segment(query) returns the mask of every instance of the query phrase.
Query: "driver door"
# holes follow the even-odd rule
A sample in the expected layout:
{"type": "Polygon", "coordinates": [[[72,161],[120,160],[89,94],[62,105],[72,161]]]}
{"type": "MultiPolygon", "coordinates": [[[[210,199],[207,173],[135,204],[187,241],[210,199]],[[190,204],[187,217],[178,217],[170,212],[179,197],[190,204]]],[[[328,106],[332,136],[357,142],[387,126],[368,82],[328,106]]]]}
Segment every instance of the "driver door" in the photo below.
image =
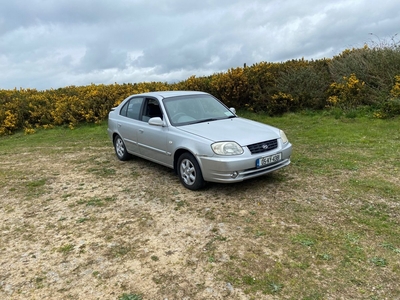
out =
{"type": "Polygon", "coordinates": [[[148,120],[154,117],[159,117],[163,120],[163,113],[157,100],[152,98],[146,98],[143,109],[143,113],[141,117],[142,122],[140,124],[137,135],[138,139],[138,144],[140,155],[148,159],[161,164],[168,166],[172,166],[172,157],[170,152],[168,152],[167,135],[168,137],[168,126],[149,125],[148,120]]]}

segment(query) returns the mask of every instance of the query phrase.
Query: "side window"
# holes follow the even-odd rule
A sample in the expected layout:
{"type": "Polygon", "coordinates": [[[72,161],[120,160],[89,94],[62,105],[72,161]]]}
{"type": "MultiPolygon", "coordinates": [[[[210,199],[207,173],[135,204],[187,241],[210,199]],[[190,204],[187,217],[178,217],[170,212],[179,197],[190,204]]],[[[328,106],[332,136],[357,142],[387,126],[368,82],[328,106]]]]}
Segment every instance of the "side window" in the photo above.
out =
{"type": "Polygon", "coordinates": [[[145,100],[145,103],[142,117],[142,121],[143,121],[147,122],[150,118],[157,117],[163,118],[162,112],[160,108],[159,103],[156,99],[149,98],[145,100]]]}
{"type": "Polygon", "coordinates": [[[127,109],[130,101],[129,101],[121,108],[120,113],[120,115],[125,116],[126,118],[127,114],[127,109]]]}
{"type": "Polygon", "coordinates": [[[124,105],[120,112],[120,114],[129,118],[139,120],[140,110],[143,102],[143,98],[132,98],[124,105]]]}

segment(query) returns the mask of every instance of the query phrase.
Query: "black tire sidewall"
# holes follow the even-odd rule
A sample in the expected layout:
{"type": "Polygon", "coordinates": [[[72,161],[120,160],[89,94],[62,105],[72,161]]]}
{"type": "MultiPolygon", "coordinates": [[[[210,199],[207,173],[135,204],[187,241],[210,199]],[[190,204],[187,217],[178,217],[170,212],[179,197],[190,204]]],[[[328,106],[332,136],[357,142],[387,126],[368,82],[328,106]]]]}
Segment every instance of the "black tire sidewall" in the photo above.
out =
{"type": "Polygon", "coordinates": [[[202,188],[205,184],[205,182],[203,178],[201,169],[195,157],[190,153],[186,152],[181,155],[178,160],[178,164],[177,166],[179,179],[182,184],[187,188],[191,190],[197,190],[202,188]],[[195,182],[191,185],[186,184],[182,177],[180,169],[181,169],[181,164],[184,159],[188,159],[193,165],[195,169],[196,175],[195,182]]]}
{"type": "Polygon", "coordinates": [[[127,151],[125,144],[121,137],[118,135],[116,135],[113,142],[114,146],[114,148],[116,155],[119,160],[124,161],[128,160],[130,155],[129,154],[127,151]],[[117,151],[116,146],[118,140],[120,140],[121,141],[123,146],[124,152],[122,156],[119,155],[117,151]]]}

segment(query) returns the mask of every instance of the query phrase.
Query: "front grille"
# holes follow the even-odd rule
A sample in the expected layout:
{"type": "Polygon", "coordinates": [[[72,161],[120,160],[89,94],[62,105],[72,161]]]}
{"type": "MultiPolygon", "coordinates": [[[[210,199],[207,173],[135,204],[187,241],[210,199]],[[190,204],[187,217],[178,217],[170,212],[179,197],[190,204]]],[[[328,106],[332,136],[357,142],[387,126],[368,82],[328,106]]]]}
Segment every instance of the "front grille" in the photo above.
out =
{"type": "Polygon", "coordinates": [[[265,152],[272,150],[278,147],[278,144],[277,139],[273,139],[275,140],[271,140],[258,143],[250,145],[247,146],[253,155],[254,154],[265,152]]]}

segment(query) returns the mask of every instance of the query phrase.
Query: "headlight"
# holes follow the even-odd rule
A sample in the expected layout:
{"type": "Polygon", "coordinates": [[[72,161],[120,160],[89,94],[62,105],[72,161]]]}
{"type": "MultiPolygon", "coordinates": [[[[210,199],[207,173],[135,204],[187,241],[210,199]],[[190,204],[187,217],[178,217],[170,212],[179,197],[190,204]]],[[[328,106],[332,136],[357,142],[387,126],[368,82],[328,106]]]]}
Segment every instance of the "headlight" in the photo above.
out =
{"type": "Polygon", "coordinates": [[[241,146],[235,142],[230,142],[218,142],[211,145],[213,152],[219,155],[239,155],[243,153],[244,152],[241,146]]]}
{"type": "Polygon", "coordinates": [[[285,133],[281,130],[280,129],[280,134],[282,141],[283,145],[284,144],[288,143],[288,139],[285,133]]]}

